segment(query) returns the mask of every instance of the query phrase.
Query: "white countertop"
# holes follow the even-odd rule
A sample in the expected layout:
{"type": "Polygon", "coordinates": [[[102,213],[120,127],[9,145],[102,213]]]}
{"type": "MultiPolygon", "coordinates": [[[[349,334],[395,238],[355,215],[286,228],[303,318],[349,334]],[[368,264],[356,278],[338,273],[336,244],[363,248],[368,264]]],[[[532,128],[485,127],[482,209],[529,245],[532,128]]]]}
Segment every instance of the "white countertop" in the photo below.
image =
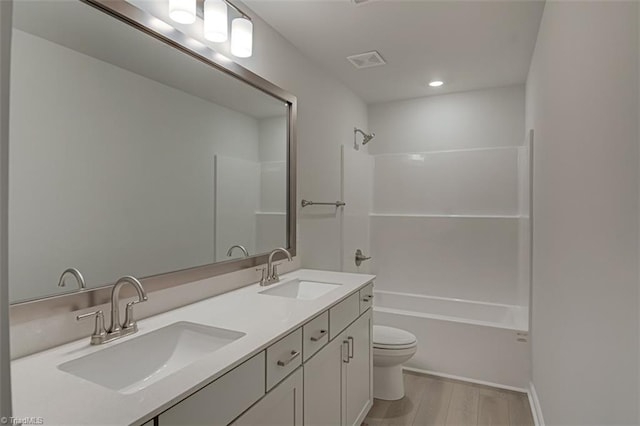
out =
{"type": "MultiPolygon", "coordinates": [[[[46,425],[111,425],[142,424],[222,375],[347,296],[353,293],[374,279],[373,275],[355,274],[301,269],[282,276],[282,283],[294,278],[343,284],[334,290],[314,300],[302,300],[257,294],[266,288],[255,284],[152,317],[139,321],[139,332],[105,345],[89,346],[89,337],[20,359],[12,361],[12,393],[14,418],[41,417],[46,425]],[[244,332],[245,336],[152,385],[133,394],[126,395],[82,379],[58,369],[58,365],[166,326],[179,321],[186,321],[244,332]]],[[[154,303],[152,293],[147,303],[154,303]]]]}

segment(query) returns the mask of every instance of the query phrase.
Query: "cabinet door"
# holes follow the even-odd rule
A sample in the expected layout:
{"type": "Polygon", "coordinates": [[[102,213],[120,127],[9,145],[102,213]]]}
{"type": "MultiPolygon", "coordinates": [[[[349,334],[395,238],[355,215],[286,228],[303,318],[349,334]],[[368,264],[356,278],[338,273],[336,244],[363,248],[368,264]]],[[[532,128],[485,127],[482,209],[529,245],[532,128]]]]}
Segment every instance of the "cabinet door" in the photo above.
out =
{"type": "Polygon", "coordinates": [[[232,425],[243,426],[255,426],[262,425],[285,426],[302,426],[303,422],[303,375],[302,368],[300,368],[288,378],[273,389],[262,399],[236,420],[232,425]]]}
{"type": "Polygon", "coordinates": [[[304,368],[304,426],[313,426],[342,425],[343,370],[343,353],[346,358],[346,346],[342,339],[336,338],[305,363],[304,368]]]}
{"type": "Polygon", "coordinates": [[[365,313],[345,331],[349,345],[349,361],[346,365],[346,426],[358,425],[363,421],[372,404],[372,348],[371,344],[372,332],[372,321],[371,310],[365,313]]]}

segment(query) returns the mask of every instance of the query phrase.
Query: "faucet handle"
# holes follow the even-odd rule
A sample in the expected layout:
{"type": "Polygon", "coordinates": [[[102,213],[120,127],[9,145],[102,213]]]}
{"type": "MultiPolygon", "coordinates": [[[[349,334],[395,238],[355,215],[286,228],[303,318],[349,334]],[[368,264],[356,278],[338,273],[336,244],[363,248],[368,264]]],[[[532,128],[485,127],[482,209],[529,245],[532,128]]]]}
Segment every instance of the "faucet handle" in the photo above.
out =
{"type": "Polygon", "coordinates": [[[133,313],[133,307],[135,304],[143,302],[145,300],[139,300],[137,301],[133,301],[126,304],[125,315],[125,320],[123,325],[122,328],[125,329],[133,328],[137,330],[137,323],[134,318],[133,313]]]}
{"type": "Polygon", "coordinates": [[[77,321],[92,317],[95,317],[95,321],[94,330],[91,336],[91,344],[96,344],[101,343],[106,336],[106,332],[104,322],[104,314],[102,310],[96,311],[76,316],[77,321]]]}

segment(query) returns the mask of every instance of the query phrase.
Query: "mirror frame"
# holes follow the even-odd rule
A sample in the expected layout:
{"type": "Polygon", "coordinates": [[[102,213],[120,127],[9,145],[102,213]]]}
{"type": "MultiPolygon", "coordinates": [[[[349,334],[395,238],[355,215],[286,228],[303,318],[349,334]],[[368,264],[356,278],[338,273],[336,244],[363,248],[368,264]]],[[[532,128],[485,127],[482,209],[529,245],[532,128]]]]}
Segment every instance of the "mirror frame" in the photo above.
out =
{"type": "MultiPolygon", "coordinates": [[[[282,101],[288,106],[287,129],[287,248],[292,256],[296,256],[297,222],[296,187],[296,135],[297,101],[295,96],[203,44],[201,48],[195,49],[192,38],[173,28],[165,30],[153,28],[152,23],[156,18],[124,0],[77,0],[121,21],[214,68],[240,80],[261,91],[282,101]]],[[[103,286],[24,301],[10,305],[11,316],[20,318],[46,316],[47,312],[74,311],[107,303],[110,299],[112,283],[103,286]]],[[[267,263],[268,253],[240,259],[218,262],[141,278],[148,292],[152,292],[258,266],[267,263]]],[[[273,258],[280,260],[285,258],[284,254],[278,252],[273,258]]]]}

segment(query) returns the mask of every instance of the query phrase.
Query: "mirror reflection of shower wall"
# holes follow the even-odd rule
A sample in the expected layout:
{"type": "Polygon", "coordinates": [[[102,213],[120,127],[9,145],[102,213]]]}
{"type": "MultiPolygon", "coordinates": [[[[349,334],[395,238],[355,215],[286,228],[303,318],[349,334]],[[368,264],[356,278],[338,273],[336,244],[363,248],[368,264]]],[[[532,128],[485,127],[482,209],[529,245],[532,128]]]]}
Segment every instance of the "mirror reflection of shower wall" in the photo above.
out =
{"type": "Polygon", "coordinates": [[[251,256],[286,244],[286,198],[287,106],[282,102],[80,2],[16,2],[14,19],[11,101],[9,229],[10,298],[12,302],[40,298],[73,288],[57,288],[58,277],[67,266],[82,270],[89,288],[105,285],[126,274],[145,277],[230,259],[225,253],[232,244],[246,245],[251,256]]]}

